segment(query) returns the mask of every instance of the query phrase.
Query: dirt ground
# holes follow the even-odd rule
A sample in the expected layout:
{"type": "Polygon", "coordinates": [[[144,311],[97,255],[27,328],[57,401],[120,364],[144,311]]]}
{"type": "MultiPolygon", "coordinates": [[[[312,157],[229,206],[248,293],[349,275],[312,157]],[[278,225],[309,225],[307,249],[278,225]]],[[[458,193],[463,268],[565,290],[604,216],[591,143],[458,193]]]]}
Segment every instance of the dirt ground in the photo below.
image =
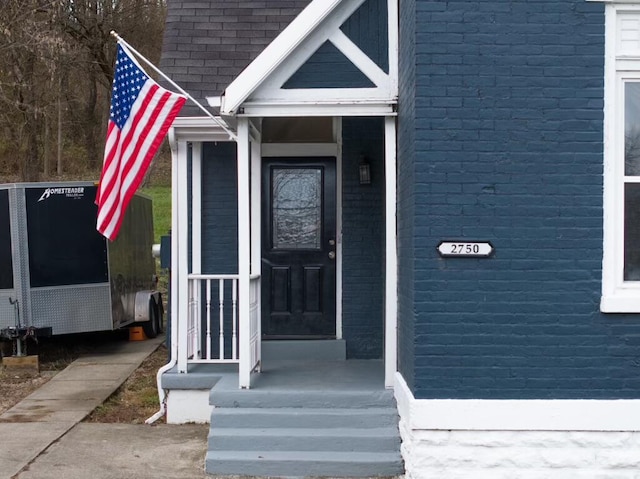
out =
{"type": "MultiPolygon", "coordinates": [[[[88,353],[106,341],[120,341],[128,331],[97,333],[42,339],[36,344],[31,342],[27,343],[27,354],[38,356],[40,373],[30,372],[21,372],[17,370],[5,368],[0,361],[0,414],[19,402],[45,383],[58,372],[62,370],[83,353],[88,353]]],[[[154,414],[159,407],[156,385],[156,374],[158,369],[168,361],[167,347],[160,345],[108,400],[100,406],[85,420],[86,422],[139,424],[154,414]]],[[[12,355],[11,344],[5,344],[2,351],[5,356],[12,355]]]]}

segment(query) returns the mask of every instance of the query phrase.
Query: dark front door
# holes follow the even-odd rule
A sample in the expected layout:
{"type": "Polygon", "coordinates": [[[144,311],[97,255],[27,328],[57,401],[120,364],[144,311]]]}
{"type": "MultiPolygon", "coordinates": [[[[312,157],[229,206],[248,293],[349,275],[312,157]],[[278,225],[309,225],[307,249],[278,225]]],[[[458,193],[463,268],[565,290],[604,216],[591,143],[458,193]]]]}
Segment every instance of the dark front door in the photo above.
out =
{"type": "Polygon", "coordinates": [[[287,338],[335,337],[336,331],[335,317],[336,303],[336,185],[335,158],[307,158],[303,159],[266,159],[263,164],[262,271],[262,326],[263,336],[269,338],[287,338]]]}

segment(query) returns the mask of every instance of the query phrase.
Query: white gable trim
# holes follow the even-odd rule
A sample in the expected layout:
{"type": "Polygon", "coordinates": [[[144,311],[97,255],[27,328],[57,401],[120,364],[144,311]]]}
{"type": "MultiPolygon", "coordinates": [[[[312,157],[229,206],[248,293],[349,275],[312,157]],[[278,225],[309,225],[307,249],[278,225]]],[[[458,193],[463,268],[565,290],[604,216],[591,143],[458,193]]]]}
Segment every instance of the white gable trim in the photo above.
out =
{"type": "Polygon", "coordinates": [[[293,22],[264,49],[261,53],[226,89],[222,100],[222,112],[226,114],[232,114],[239,108],[242,103],[277,67],[281,65],[302,42],[306,39],[310,32],[315,30],[336,8],[340,6],[343,0],[314,0],[295,18],[293,22]]]}
{"type": "Polygon", "coordinates": [[[328,39],[337,48],[363,73],[377,86],[387,91],[389,90],[389,76],[356,45],[338,28],[328,39]]]}
{"type": "MultiPolygon", "coordinates": [[[[397,103],[397,67],[391,63],[397,61],[397,11],[393,4],[395,0],[389,0],[389,54],[390,74],[386,73],[340,30],[341,26],[366,0],[314,0],[300,14],[228,87],[221,98],[221,115],[257,116],[269,113],[264,107],[268,105],[281,105],[286,102],[293,108],[299,105],[306,106],[322,103],[344,106],[366,103],[378,105],[378,109],[372,114],[387,115],[394,112],[388,105],[397,103]],[[368,78],[375,84],[376,88],[282,89],[283,84],[328,40],[368,78]]],[[[217,98],[207,98],[210,105],[216,102],[217,98]]],[[[342,111],[331,110],[331,115],[340,115],[342,111]]]]}

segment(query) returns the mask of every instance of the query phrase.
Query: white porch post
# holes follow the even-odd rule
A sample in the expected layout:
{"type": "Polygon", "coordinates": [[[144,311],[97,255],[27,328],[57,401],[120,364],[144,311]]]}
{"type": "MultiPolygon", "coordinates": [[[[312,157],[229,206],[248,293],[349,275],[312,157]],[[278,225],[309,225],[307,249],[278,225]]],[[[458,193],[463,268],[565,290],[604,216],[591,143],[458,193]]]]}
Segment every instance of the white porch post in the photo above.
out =
{"type": "Polygon", "coordinates": [[[188,212],[188,146],[186,141],[178,140],[177,153],[174,161],[173,168],[175,172],[173,176],[173,200],[175,205],[172,209],[173,214],[172,219],[172,282],[177,285],[177,298],[172,298],[172,302],[177,300],[177,315],[172,316],[172,325],[178,329],[178,354],[177,367],[179,373],[187,373],[188,329],[189,299],[188,294],[188,212]]]}
{"type": "Polygon", "coordinates": [[[250,337],[250,309],[249,305],[250,291],[251,235],[250,226],[250,194],[249,190],[250,182],[249,174],[250,150],[249,119],[245,118],[239,118],[237,128],[237,166],[238,188],[238,294],[239,300],[237,305],[239,324],[239,388],[250,388],[251,360],[250,337]]]}
{"type": "MultiPolygon", "coordinates": [[[[261,140],[259,132],[255,132],[253,140],[251,143],[251,276],[261,275],[261,172],[262,168],[261,147],[261,140]]],[[[262,370],[261,349],[261,294],[258,290],[257,303],[258,301],[257,312],[258,316],[257,325],[257,331],[256,360],[259,361],[258,371],[262,370]]],[[[262,282],[260,277],[259,281],[260,287],[262,282]]]]}
{"type": "MultiPolygon", "coordinates": [[[[202,172],[202,142],[193,142],[191,145],[191,190],[189,195],[187,195],[187,202],[190,196],[191,208],[191,264],[189,269],[189,273],[198,274],[202,273],[202,255],[201,242],[202,220],[201,198],[202,172]]],[[[191,326],[195,329],[195,344],[193,348],[193,359],[202,359],[202,354],[201,339],[202,329],[199,321],[194,321],[191,326]]],[[[201,305],[201,291],[199,287],[192,287],[191,294],[193,302],[197,305],[201,305]]],[[[192,331],[190,341],[194,341],[193,337],[194,331],[192,331]]],[[[189,312],[193,315],[193,310],[189,312]]]]}
{"type": "Polygon", "coordinates": [[[398,281],[397,264],[396,210],[397,206],[396,195],[396,121],[395,117],[385,117],[385,220],[385,323],[385,388],[393,388],[397,366],[397,285],[398,281]]]}
{"type": "Polygon", "coordinates": [[[202,142],[194,142],[192,145],[192,162],[191,183],[192,239],[191,243],[192,249],[192,261],[191,272],[195,274],[202,274],[202,251],[201,244],[202,222],[202,142]]]}

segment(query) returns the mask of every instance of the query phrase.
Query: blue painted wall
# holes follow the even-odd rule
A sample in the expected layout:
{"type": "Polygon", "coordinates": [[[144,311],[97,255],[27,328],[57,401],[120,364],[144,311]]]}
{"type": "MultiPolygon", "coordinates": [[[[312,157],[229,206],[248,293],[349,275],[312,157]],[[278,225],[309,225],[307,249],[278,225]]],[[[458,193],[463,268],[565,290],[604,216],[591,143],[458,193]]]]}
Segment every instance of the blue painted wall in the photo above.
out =
{"type": "MultiPolygon", "coordinates": [[[[331,43],[327,41],[309,59],[282,87],[286,89],[293,88],[367,88],[376,86],[361,72],[331,43]]],[[[384,71],[388,71],[388,56],[386,0],[368,0],[340,27],[343,32],[384,71]]]]}
{"type": "Polygon", "coordinates": [[[343,118],[343,209],[343,335],[346,340],[348,358],[371,359],[381,358],[383,349],[384,247],[384,127],[383,120],[379,118],[367,119],[343,118]],[[371,185],[360,185],[359,180],[359,165],[363,156],[370,165],[372,180],[371,185]]]}
{"type": "Polygon", "coordinates": [[[236,154],[237,150],[235,141],[203,144],[202,185],[202,258],[203,272],[221,274],[234,274],[238,273],[237,238],[237,171],[236,154]]]}
{"type": "Polygon", "coordinates": [[[370,58],[384,71],[388,73],[388,27],[387,0],[366,0],[361,7],[341,26],[341,30],[370,58]]]}
{"type": "MultiPolygon", "coordinates": [[[[235,142],[203,143],[202,186],[202,272],[212,274],[234,274],[238,273],[237,218],[237,165],[236,160],[237,150],[235,142]]],[[[219,357],[219,344],[218,299],[219,295],[218,282],[214,281],[212,285],[212,316],[211,335],[212,357],[219,357]]],[[[230,359],[232,352],[232,311],[230,307],[225,307],[224,329],[225,333],[225,357],[230,359]]],[[[224,300],[226,305],[232,305],[232,291],[230,282],[226,282],[224,300]]],[[[202,331],[206,331],[206,304],[203,300],[202,308],[203,316],[202,331]]],[[[202,337],[202,349],[206,350],[205,337],[202,337]]],[[[201,298],[206,298],[205,288],[202,288],[201,298]]]]}
{"type": "MultiPolygon", "coordinates": [[[[602,228],[604,5],[580,0],[492,1],[432,1],[401,2],[401,7],[415,11],[415,46],[402,44],[403,55],[410,55],[415,47],[415,73],[411,73],[412,57],[403,58],[402,84],[416,90],[401,97],[400,138],[400,344],[413,343],[400,364],[418,398],[640,398],[640,316],[604,315],[598,311],[601,286],[602,228]],[[491,240],[496,254],[490,259],[441,259],[434,248],[443,239],[491,240]],[[413,169],[415,184],[407,179],[413,169]],[[413,354],[414,370],[407,364],[413,354]],[[415,165],[407,164],[414,153],[415,165]]],[[[411,41],[411,14],[403,11],[403,42],[411,41]]]]}
{"type": "Polygon", "coordinates": [[[415,263],[414,238],[416,209],[415,204],[416,132],[416,16],[416,0],[402,0],[400,4],[399,15],[399,83],[397,173],[397,230],[398,252],[398,368],[409,387],[413,389],[415,377],[415,294],[416,284],[414,278],[415,263]]]}

